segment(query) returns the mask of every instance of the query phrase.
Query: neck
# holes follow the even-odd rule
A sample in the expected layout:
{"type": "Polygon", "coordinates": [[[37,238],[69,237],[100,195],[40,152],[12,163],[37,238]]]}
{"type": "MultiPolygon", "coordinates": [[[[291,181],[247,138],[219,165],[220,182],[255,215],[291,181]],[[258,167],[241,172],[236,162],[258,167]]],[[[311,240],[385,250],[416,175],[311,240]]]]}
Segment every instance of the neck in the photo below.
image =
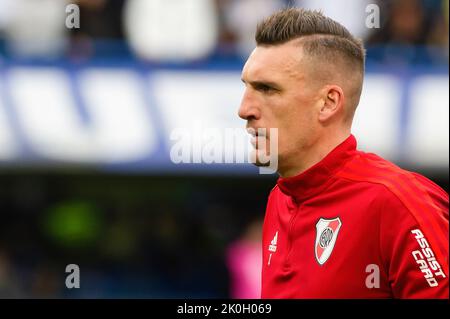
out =
{"type": "Polygon", "coordinates": [[[330,136],[322,136],[318,138],[310,145],[302,149],[289,159],[286,161],[285,165],[279,164],[278,174],[283,178],[292,177],[302,173],[319,162],[335,148],[350,136],[350,131],[346,131],[330,136]]]}

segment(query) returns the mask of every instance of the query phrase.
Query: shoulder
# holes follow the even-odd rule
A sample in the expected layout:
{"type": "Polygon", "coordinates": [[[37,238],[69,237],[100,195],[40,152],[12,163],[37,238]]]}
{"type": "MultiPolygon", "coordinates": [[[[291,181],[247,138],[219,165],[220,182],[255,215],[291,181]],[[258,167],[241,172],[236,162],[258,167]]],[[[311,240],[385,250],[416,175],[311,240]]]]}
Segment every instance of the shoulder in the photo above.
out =
{"type": "Polygon", "coordinates": [[[405,170],[390,162],[374,154],[370,153],[358,152],[358,155],[353,158],[341,171],[337,173],[337,177],[356,183],[367,183],[371,184],[373,188],[377,190],[377,194],[387,200],[394,201],[399,201],[407,208],[411,208],[411,206],[431,206],[440,210],[447,210],[448,216],[448,208],[449,196],[443,189],[427,178],[417,173],[405,170]]]}
{"type": "Polygon", "coordinates": [[[421,230],[428,239],[440,260],[446,261],[445,256],[448,256],[449,196],[443,189],[427,178],[417,173],[405,170],[378,156],[370,153],[360,152],[338,173],[338,177],[354,183],[370,183],[372,189],[377,190],[375,202],[380,219],[380,226],[387,241],[395,241],[415,229],[421,230]]]}
{"type": "Polygon", "coordinates": [[[424,229],[433,237],[446,238],[445,234],[448,230],[449,208],[449,195],[437,185],[422,175],[402,169],[394,164],[374,154],[358,152],[358,156],[351,160],[338,174],[339,177],[355,183],[370,183],[376,193],[376,198],[377,210],[380,214],[381,222],[386,225],[390,225],[395,228],[411,225],[416,225],[424,229]]]}

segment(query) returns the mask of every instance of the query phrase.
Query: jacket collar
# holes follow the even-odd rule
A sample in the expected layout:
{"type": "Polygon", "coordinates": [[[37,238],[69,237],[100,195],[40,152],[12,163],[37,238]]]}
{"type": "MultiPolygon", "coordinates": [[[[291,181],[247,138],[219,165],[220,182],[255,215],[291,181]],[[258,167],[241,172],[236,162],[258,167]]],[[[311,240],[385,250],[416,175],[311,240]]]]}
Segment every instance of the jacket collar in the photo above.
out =
{"type": "Polygon", "coordinates": [[[332,179],[333,175],[342,168],[347,161],[356,154],[356,149],[357,143],[354,136],[350,135],[349,137],[336,147],[320,161],[302,173],[296,176],[285,178],[280,177],[277,182],[278,185],[283,193],[292,197],[297,202],[301,202],[313,196],[318,194],[326,188],[332,179]]]}

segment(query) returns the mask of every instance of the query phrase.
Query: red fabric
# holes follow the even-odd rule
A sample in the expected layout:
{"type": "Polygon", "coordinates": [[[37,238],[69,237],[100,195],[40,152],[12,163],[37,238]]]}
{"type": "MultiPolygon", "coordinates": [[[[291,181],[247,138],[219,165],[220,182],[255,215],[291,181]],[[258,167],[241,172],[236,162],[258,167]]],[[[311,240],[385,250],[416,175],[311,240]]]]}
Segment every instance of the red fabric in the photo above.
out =
{"type": "Polygon", "coordinates": [[[300,175],[289,178],[280,178],[269,196],[263,230],[262,298],[449,298],[448,274],[449,238],[448,216],[449,208],[449,195],[435,184],[421,175],[406,171],[375,155],[356,150],[356,139],[352,135],[318,163],[300,175]],[[379,281],[375,279],[377,269],[379,281]]]}

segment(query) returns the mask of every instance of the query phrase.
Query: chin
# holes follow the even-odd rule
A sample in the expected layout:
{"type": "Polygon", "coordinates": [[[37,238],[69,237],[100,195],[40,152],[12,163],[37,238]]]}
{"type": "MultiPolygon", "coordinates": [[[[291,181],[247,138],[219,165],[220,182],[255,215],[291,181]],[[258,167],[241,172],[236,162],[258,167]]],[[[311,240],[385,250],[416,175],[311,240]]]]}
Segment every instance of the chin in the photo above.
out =
{"type": "Polygon", "coordinates": [[[256,160],[253,162],[252,162],[255,166],[260,167],[265,167],[270,166],[270,152],[268,155],[264,154],[264,151],[260,150],[252,150],[251,154],[251,158],[256,160]]]}

